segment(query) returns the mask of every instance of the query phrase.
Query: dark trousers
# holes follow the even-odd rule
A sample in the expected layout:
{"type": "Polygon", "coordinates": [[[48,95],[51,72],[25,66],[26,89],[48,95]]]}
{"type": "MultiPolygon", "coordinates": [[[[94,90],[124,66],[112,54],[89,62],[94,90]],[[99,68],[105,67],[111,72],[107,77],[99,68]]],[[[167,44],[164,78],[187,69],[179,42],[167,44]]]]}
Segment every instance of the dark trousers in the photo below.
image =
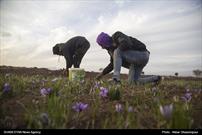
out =
{"type": "Polygon", "coordinates": [[[73,64],[74,68],[79,68],[83,57],[87,51],[89,49],[90,45],[88,42],[84,42],[81,46],[81,47],[76,50],[73,56],[73,64]]]}

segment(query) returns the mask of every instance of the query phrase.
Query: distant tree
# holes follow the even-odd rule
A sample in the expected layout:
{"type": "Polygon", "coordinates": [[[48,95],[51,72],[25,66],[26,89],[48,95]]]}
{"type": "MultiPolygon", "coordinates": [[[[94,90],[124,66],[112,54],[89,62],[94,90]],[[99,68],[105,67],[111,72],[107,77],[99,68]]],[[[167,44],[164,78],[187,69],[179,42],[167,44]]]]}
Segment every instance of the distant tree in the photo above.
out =
{"type": "Polygon", "coordinates": [[[193,74],[197,77],[202,76],[202,71],[198,69],[194,70],[193,69],[193,74]]]}
{"type": "Polygon", "coordinates": [[[175,74],[176,77],[179,75],[177,71],[175,74]]]}

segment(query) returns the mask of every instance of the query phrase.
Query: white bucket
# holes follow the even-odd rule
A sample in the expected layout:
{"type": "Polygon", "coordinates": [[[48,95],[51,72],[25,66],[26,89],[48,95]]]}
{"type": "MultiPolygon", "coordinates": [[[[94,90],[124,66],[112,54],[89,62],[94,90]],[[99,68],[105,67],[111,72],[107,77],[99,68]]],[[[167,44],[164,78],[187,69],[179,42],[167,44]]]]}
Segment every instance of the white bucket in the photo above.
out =
{"type": "Polygon", "coordinates": [[[81,68],[70,68],[69,71],[69,80],[72,81],[80,81],[84,80],[85,74],[85,70],[81,68]]]}

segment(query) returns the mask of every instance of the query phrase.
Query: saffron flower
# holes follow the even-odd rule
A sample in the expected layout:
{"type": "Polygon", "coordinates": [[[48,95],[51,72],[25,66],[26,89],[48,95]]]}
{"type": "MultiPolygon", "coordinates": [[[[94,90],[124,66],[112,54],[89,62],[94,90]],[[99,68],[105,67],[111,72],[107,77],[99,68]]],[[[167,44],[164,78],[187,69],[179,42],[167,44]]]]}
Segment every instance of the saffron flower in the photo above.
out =
{"type": "Polygon", "coordinates": [[[131,106],[128,107],[128,112],[133,112],[133,107],[131,106]]]}
{"type": "Polygon", "coordinates": [[[11,90],[11,85],[10,87],[9,83],[5,83],[3,87],[3,93],[8,92],[11,90]]]}
{"type": "Polygon", "coordinates": [[[123,109],[121,104],[117,104],[116,103],[115,108],[117,112],[121,112],[123,109]]]}
{"type": "Polygon", "coordinates": [[[192,93],[188,92],[186,93],[185,94],[185,95],[181,97],[185,102],[190,102],[192,97],[192,93]]]}
{"type": "Polygon", "coordinates": [[[107,97],[108,91],[108,89],[103,87],[100,87],[100,94],[98,94],[102,97],[107,97]]]}
{"type": "Polygon", "coordinates": [[[42,88],[40,91],[41,95],[44,96],[49,95],[51,93],[52,89],[50,88],[44,89],[46,88],[42,88]]]}
{"type": "Polygon", "coordinates": [[[76,104],[71,108],[77,112],[80,112],[86,109],[87,109],[88,105],[89,104],[85,104],[81,102],[76,102],[76,104]]]}
{"type": "Polygon", "coordinates": [[[172,115],[173,109],[173,104],[168,105],[162,106],[160,104],[160,111],[163,116],[167,119],[170,119],[172,115]]]}
{"type": "Polygon", "coordinates": [[[95,89],[100,87],[100,82],[97,82],[96,80],[94,88],[95,88],[95,89]]]}
{"type": "Polygon", "coordinates": [[[90,93],[94,93],[97,88],[98,90],[100,86],[100,82],[98,81],[96,81],[94,86],[91,88],[90,93]]]}
{"type": "Polygon", "coordinates": [[[47,92],[50,93],[51,93],[52,89],[51,88],[47,88],[47,92]]]}

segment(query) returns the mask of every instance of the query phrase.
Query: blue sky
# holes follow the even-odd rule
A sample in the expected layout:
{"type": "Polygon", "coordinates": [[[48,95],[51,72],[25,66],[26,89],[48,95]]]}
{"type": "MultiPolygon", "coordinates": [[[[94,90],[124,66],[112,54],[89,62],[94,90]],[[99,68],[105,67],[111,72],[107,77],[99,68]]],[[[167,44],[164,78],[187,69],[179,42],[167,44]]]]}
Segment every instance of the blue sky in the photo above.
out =
{"type": "MultiPolygon", "coordinates": [[[[66,1],[60,0],[1,0],[0,3],[0,65],[22,66],[31,67],[43,67],[53,69],[65,68],[65,61],[62,56],[58,63],[58,56],[52,54],[52,47],[57,43],[65,42],[72,37],[78,35],[85,36],[90,42],[91,46],[87,53],[84,57],[82,61],[81,67],[88,71],[99,71],[100,68],[104,68],[109,62],[109,57],[107,51],[102,49],[97,45],[96,40],[97,35],[102,31],[111,35],[117,31],[121,31],[126,34],[134,37],[145,43],[151,53],[149,62],[143,71],[147,74],[174,75],[175,71],[182,75],[191,75],[194,69],[202,69],[202,0],[114,0],[109,1],[105,0],[70,0],[66,1]]],[[[127,69],[122,68],[122,73],[128,73],[127,69]]]]}

